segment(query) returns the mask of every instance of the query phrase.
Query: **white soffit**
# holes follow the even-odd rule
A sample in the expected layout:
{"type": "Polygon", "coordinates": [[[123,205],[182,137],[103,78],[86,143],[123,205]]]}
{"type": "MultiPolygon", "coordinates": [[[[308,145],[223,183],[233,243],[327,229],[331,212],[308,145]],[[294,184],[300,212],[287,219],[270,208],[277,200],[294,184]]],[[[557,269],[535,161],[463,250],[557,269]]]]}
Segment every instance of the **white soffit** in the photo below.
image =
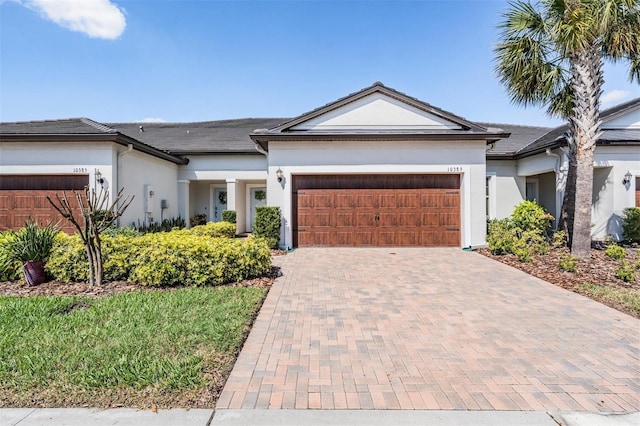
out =
{"type": "Polygon", "coordinates": [[[397,100],[380,93],[374,93],[360,99],[294,126],[289,130],[339,131],[343,130],[347,131],[360,130],[374,131],[397,130],[458,130],[462,128],[460,125],[397,100]]]}
{"type": "Polygon", "coordinates": [[[612,120],[606,122],[602,124],[601,129],[640,129],[640,106],[638,108],[612,120]]]}

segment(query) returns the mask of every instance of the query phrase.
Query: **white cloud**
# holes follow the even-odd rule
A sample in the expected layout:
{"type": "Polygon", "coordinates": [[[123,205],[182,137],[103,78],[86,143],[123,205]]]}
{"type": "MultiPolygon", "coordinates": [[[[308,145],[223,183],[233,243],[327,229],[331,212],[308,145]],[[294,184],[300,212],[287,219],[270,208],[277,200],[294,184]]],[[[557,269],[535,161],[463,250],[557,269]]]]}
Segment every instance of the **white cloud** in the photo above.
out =
{"type": "Polygon", "coordinates": [[[148,117],[139,121],[139,122],[144,123],[164,123],[167,121],[161,118],[148,117]]]}
{"type": "Polygon", "coordinates": [[[108,0],[23,0],[23,4],[37,11],[46,18],[70,30],[84,33],[93,38],[116,39],[123,33],[126,26],[126,21],[123,9],[108,0]]]}
{"type": "Polygon", "coordinates": [[[628,97],[631,94],[627,91],[621,90],[612,90],[605,93],[601,96],[601,104],[606,105],[611,104],[615,102],[620,101],[628,97]]]}

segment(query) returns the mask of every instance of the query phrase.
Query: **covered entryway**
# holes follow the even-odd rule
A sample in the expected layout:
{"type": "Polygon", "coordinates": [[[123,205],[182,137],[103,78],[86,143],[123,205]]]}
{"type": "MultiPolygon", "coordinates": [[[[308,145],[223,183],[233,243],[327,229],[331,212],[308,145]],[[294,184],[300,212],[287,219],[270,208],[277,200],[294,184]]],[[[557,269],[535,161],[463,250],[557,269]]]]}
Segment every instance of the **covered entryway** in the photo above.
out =
{"type": "MultiPolygon", "coordinates": [[[[70,233],[76,231],[69,221],[63,219],[57,211],[51,206],[46,197],[48,196],[54,199],[56,194],[62,195],[62,191],[66,191],[72,208],[77,206],[77,202],[71,191],[76,190],[84,196],[84,189],[89,183],[89,174],[79,174],[77,175],[0,175],[0,230],[15,229],[22,228],[27,220],[34,220],[43,225],[50,222],[59,223],[63,231],[70,233]]],[[[78,216],[80,211],[77,207],[78,216]]]]}
{"type": "Polygon", "coordinates": [[[451,246],[456,247],[461,245],[460,228],[460,175],[433,175],[371,175],[293,176],[293,219],[294,245],[299,247],[310,246],[451,246]]]}

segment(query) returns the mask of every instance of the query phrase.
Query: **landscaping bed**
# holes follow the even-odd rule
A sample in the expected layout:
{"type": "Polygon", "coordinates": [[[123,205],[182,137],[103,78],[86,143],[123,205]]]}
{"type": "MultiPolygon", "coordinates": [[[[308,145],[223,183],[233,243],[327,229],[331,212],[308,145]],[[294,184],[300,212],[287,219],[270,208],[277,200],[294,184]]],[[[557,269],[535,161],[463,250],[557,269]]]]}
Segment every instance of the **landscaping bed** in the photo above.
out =
{"type": "Polygon", "coordinates": [[[84,283],[70,283],[50,282],[32,288],[18,281],[0,283],[0,332],[2,347],[0,354],[0,407],[111,407],[168,408],[172,407],[213,408],[270,286],[279,273],[279,268],[271,268],[271,272],[265,276],[213,287],[150,288],[127,282],[111,282],[97,288],[84,283]]]}
{"type": "MultiPolygon", "coordinates": [[[[592,249],[590,260],[576,260],[576,272],[566,272],[560,266],[560,261],[570,254],[567,248],[552,248],[547,254],[532,254],[530,262],[522,262],[513,254],[494,255],[487,249],[481,249],[477,251],[486,256],[511,266],[563,288],[580,294],[640,319],[640,276],[631,282],[626,282],[616,277],[616,269],[620,266],[620,262],[605,255],[605,251],[601,249],[592,249]]],[[[638,250],[627,249],[626,259],[630,262],[638,261],[638,250]]]]}

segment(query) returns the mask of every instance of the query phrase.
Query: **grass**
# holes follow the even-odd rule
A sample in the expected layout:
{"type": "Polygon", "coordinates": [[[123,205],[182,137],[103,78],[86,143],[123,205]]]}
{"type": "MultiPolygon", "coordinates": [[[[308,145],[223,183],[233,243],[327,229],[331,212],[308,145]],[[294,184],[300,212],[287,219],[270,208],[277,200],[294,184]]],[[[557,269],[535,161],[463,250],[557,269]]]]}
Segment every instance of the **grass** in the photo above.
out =
{"type": "Polygon", "coordinates": [[[250,287],[222,287],[218,288],[191,288],[166,291],[122,293],[102,298],[61,297],[45,296],[24,298],[9,296],[0,297],[0,406],[32,406],[36,405],[89,406],[148,405],[151,400],[161,406],[180,404],[212,406],[217,392],[223,381],[230,369],[249,329],[251,322],[265,295],[265,289],[250,287]]]}
{"type": "Polygon", "coordinates": [[[605,286],[601,286],[587,283],[577,284],[576,288],[579,292],[597,300],[601,300],[602,302],[619,306],[626,310],[640,314],[640,292],[638,289],[628,288],[621,288],[605,286]]]}

